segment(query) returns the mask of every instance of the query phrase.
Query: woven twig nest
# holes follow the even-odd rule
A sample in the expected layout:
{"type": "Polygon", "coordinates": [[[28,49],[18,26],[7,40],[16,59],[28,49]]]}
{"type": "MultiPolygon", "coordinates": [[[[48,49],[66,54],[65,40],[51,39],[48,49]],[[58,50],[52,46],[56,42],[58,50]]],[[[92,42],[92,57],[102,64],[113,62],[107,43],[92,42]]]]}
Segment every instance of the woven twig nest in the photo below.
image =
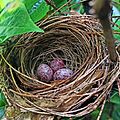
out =
{"type": "Polygon", "coordinates": [[[110,91],[113,83],[118,77],[119,74],[120,64],[118,61],[115,66],[111,66],[110,63],[109,56],[106,48],[104,38],[102,34],[102,28],[99,22],[94,17],[90,16],[73,16],[67,16],[55,17],[51,18],[44,22],[37,24],[46,32],[43,34],[37,33],[33,33],[15,37],[14,42],[14,46],[13,44],[9,46],[6,53],[2,56],[4,63],[4,72],[5,80],[7,84],[6,90],[6,94],[10,102],[14,105],[31,112],[43,114],[50,114],[69,117],[86,115],[94,110],[103,103],[110,91]],[[69,79],[63,80],[55,80],[50,83],[46,83],[39,80],[36,76],[36,69],[40,63],[48,63],[55,58],[60,58],[64,61],[66,66],[74,71],[74,73],[69,79]]]}

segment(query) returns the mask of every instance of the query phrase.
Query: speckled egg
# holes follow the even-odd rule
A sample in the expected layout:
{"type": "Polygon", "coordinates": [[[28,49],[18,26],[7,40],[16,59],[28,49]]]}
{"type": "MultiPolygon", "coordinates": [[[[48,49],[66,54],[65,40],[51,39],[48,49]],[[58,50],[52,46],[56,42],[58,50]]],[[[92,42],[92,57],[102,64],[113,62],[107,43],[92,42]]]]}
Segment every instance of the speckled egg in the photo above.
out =
{"type": "Polygon", "coordinates": [[[53,78],[55,80],[61,80],[68,79],[73,73],[73,71],[67,68],[63,68],[58,70],[54,73],[53,78]]]}
{"type": "Polygon", "coordinates": [[[49,65],[52,69],[53,71],[54,72],[55,72],[60,69],[65,67],[65,65],[62,59],[58,58],[57,58],[53,60],[52,60],[49,65]]]}
{"type": "Polygon", "coordinates": [[[37,69],[37,75],[39,79],[45,82],[50,82],[51,79],[52,81],[53,75],[53,70],[46,64],[40,64],[37,69]]]}

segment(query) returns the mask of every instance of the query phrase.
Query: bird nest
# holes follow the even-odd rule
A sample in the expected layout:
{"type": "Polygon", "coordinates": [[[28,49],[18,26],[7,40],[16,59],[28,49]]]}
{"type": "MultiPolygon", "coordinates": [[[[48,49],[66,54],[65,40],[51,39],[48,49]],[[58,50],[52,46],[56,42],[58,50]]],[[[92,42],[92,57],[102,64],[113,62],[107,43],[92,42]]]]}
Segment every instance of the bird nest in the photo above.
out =
{"type": "Polygon", "coordinates": [[[26,110],[34,113],[47,114],[70,117],[86,115],[96,109],[97,107],[102,105],[104,101],[107,97],[110,92],[113,82],[118,78],[120,66],[120,63],[117,61],[115,65],[111,65],[109,58],[108,52],[106,48],[101,26],[98,20],[91,16],[84,16],[74,15],[72,16],[68,16],[54,17],[50,18],[46,21],[38,23],[38,26],[43,29],[44,29],[45,33],[31,33],[16,37],[13,39],[13,43],[9,45],[6,51],[2,56],[3,62],[3,72],[5,80],[6,85],[5,89],[8,100],[14,105],[26,110]],[[47,63],[56,58],[61,58],[64,62],[66,67],[74,71],[74,74],[70,78],[63,80],[54,80],[49,83],[44,82],[39,80],[36,76],[36,70],[39,64],[43,63],[47,63]]]}

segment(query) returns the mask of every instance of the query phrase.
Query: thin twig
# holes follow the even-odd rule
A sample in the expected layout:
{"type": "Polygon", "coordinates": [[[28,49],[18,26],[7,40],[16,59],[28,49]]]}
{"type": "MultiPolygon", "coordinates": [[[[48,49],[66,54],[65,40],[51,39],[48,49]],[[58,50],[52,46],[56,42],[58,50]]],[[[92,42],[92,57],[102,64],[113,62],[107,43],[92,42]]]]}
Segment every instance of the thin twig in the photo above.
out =
{"type": "Polygon", "coordinates": [[[101,116],[105,105],[106,99],[104,99],[101,109],[97,118],[97,120],[101,120],[100,119],[101,116]]]}

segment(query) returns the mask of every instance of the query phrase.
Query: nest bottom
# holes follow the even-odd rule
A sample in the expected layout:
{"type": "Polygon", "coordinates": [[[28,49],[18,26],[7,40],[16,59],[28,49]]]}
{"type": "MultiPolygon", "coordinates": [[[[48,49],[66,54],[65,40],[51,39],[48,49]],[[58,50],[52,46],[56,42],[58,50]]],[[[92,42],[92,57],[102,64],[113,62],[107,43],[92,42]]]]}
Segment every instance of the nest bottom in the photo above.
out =
{"type": "Polygon", "coordinates": [[[45,32],[44,34],[36,33],[27,34],[14,38],[15,45],[10,45],[6,53],[2,56],[4,64],[3,70],[5,78],[5,82],[7,82],[7,87],[5,88],[7,96],[12,105],[17,106],[21,108],[35,113],[46,114],[50,114],[69,117],[86,115],[94,110],[103,103],[110,91],[113,83],[118,77],[120,65],[118,61],[112,69],[110,64],[109,57],[107,54],[107,50],[104,43],[104,38],[102,34],[101,35],[102,29],[100,23],[96,19],[91,16],[63,16],[59,17],[55,17],[51,18],[46,22],[40,23],[39,26],[43,28],[45,32]],[[74,73],[69,79],[65,80],[57,80],[53,81],[49,84],[41,81],[36,77],[36,69],[40,63],[48,63],[55,58],[60,58],[64,60],[66,67],[68,67],[74,71],[74,73]]]}

